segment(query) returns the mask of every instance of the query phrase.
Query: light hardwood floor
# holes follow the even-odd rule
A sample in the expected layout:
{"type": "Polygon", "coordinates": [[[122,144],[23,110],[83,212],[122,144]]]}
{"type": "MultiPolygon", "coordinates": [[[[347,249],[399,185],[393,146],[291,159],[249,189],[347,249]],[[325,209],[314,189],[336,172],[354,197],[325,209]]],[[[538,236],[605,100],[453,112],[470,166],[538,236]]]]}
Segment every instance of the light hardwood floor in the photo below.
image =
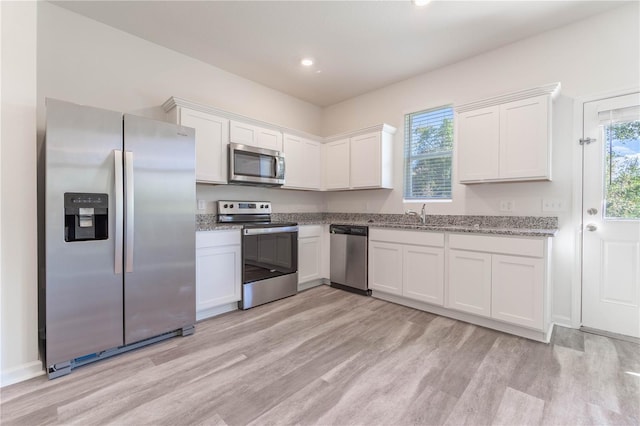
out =
{"type": "Polygon", "coordinates": [[[194,336],[180,337],[74,370],[71,374],[48,382],[44,376],[3,388],[0,392],[2,425],[37,425],[41,424],[118,425],[241,425],[320,424],[325,425],[494,424],[509,425],[638,424],[640,420],[640,347],[636,344],[557,327],[552,344],[547,345],[382,301],[320,286],[293,297],[245,311],[238,311],[198,323],[194,336]]]}

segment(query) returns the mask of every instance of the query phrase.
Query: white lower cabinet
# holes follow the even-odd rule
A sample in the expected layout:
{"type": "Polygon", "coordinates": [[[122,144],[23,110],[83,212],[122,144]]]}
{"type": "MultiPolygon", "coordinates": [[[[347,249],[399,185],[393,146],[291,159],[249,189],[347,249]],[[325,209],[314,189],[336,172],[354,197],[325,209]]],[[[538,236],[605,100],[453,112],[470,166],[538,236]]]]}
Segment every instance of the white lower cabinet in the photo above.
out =
{"type": "Polygon", "coordinates": [[[538,329],[543,327],[543,314],[544,264],[543,259],[538,259],[516,256],[492,255],[492,295],[491,310],[493,318],[528,327],[538,329]]]}
{"type": "Polygon", "coordinates": [[[369,283],[372,290],[387,293],[437,305],[442,305],[444,300],[444,234],[415,231],[401,231],[382,229],[370,229],[369,256],[369,283]]]}
{"type": "Polygon", "coordinates": [[[299,227],[298,242],[298,284],[305,283],[323,278],[323,225],[302,225],[299,227]]]}
{"type": "Polygon", "coordinates": [[[449,291],[449,295],[447,307],[487,317],[491,316],[491,292],[492,288],[491,281],[491,254],[464,251],[451,249],[449,252],[449,280],[448,284],[449,291]]]}
{"type": "Polygon", "coordinates": [[[546,279],[545,254],[545,241],[540,238],[525,238],[451,234],[449,238],[449,280],[448,284],[449,292],[447,307],[537,330],[545,329],[544,307],[546,279]]]}
{"type": "Polygon", "coordinates": [[[438,305],[443,305],[444,283],[444,250],[440,248],[417,246],[408,246],[403,248],[403,295],[410,298],[438,305]]]}
{"type": "Polygon", "coordinates": [[[402,295],[403,290],[402,286],[403,278],[402,274],[403,270],[402,257],[402,245],[398,244],[375,241],[369,242],[369,286],[371,290],[384,292],[397,295],[402,295]]]}
{"type": "Polygon", "coordinates": [[[196,319],[200,320],[224,312],[235,309],[235,305],[241,298],[241,239],[240,230],[222,230],[218,231],[196,232],[196,319]]]}

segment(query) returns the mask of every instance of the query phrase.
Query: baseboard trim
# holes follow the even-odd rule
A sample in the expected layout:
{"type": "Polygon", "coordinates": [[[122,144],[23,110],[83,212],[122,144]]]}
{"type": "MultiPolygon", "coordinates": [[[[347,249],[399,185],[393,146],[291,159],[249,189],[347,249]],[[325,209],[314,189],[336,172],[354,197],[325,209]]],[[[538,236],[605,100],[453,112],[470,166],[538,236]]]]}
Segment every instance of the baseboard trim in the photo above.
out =
{"type": "Polygon", "coordinates": [[[206,309],[196,312],[196,321],[199,321],[216,316],[239,309],[238,306],[238,301],[206,309]]]}
{"type": "Polygon", "coordinates": [[[552,315],[552,320],[556,325],[561,326],[567,328],[576,328],[573,324],[573,322],[571,318],[566,316],[556,315],[552,315]]]}
{"type": "Polygon", "coordinates": [[[38,360],[27,363],[21,365],[5,371],[2,371],[0,381],[0,387],[4,387],[46,374],[43,369],[42,362],[38,360]]]}
{"type": "Polygon", "coordinates": [[[640,345],[640,338],[615,333],[583,326],[579,329],[586,333],[603,336],[610,338],[624,341],[640,345]]]}
{"type": "Polygon", "coordinates": [[[544,343],[549,343],[551,334],[553,329],[553,323],[549,324],[548,330],[543,331],[539,331],[501,322],[496,320],[477,316],[418,301],[374,290],[372,296],[383,300],[436,314],[480,326],[504,332],[544,343]]]}
{"type": "Polygon", "coordinates": [[[298,292],[301,292],[309,289],[315,287],[325,284],[325,279],[322,278],[314,280],[303,283],[299,283],[298,286],[298,292]]]}

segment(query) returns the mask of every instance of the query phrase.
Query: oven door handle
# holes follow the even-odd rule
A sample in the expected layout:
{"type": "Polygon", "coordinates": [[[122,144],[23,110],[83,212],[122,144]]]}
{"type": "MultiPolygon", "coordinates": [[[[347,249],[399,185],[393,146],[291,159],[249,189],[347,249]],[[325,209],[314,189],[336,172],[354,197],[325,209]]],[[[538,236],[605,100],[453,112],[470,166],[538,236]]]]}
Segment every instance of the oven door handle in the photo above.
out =
{"type": "Polygon", "coordinates": [[[244,229],[243,232],[244,235],[253,235],[268,234],[285,233],[289,233],[298,232],[299,228],[298,226],[288,226],[284,227],[280,227],[260,228],[254,228],[244,229]]]}

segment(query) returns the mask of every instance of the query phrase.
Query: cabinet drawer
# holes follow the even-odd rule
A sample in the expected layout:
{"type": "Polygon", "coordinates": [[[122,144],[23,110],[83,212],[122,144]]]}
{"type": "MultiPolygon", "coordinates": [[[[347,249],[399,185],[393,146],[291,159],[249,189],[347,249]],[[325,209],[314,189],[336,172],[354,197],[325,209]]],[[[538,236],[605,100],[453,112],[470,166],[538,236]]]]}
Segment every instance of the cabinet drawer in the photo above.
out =
{"type": "Polygon", "coordinates": [[[204,231],[196,232],[196,248],[241,244],[241,234],[239,229],[234,229],[232,230],[204,231]]]}
{"type": "Polygon", "coordinates": [[[440,247],[444,247],[444,233],[420,231],[393,230],[389,229],[370,229],[369,235],[369,239],[373,241],[380,241],[405,244],[440,247]]]}
{"type": "Polygon", "coordinates": [[[544,257],[544,239],[534,239],[511,237],[505,237],[478,235],[450,234],[449,239],[449,247],[455,249],[496,253],[534,257],[544,257]]]}
{"type": "Polygon", "coordinates": [[[299,227],[298,238],[317,237],[322,236],[323,225],[300,225],[299,227]]]}

